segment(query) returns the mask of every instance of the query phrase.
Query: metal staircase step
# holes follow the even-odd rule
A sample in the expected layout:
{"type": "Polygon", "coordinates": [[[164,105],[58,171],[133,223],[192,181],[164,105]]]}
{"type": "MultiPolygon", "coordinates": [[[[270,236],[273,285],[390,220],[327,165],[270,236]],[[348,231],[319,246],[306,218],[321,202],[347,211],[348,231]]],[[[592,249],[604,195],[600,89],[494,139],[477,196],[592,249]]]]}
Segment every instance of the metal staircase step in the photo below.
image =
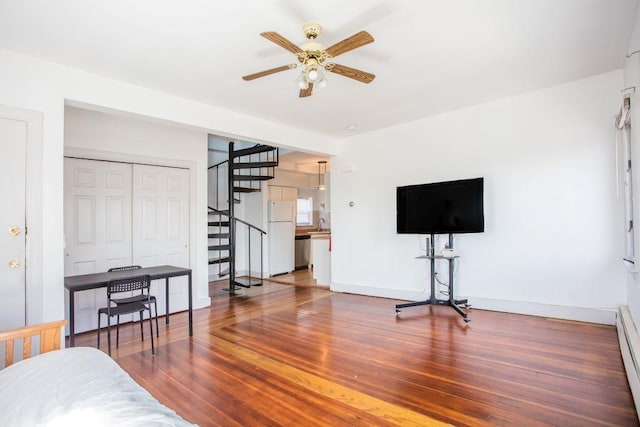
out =
{"type": "MultiPolygon", "coordinates": [[[[248,288],[251,286],[243,281],[235,280],[232,281],[229,277],[229,279],[227,279],[227,287],[223,288],[222,290],[227,292],[234,293],[238,290],[236,289],[231,290],[231,283],[233,283],[235,289],[236,288],[240,287],[244,288],[248,288]]],[[[242,280],[243,278],[239,279],[242,280]]]]}
{"type": "Polygon", "coordinates": [[[263,181],[270,180],[274,178],[274,176],[262,175],[234,175],[234,181],[263,181]]]}
{"type": "Polygon", "coordinates": [[[251,286],[245,283],[244,284],[244,279],[243,281],[235,280],[234,283],[237,287],[238,286],[246,288],[248,288],[251,286]]]}
{"type": "Polygon", "coordinates": [[[229,250],[231,249],[231,245],[229,244],[222,244],[220,245],[209,245],[208,248],[209,251],[218,251],[229,250]]]}
{"type": "Polygon", "coordinates": [[[229,225],[229,221],[210,221],[209,223],[208,221],[208,226],[223,227],[228,227],[229,225]]]}
{"type": "Polygon", "coordinates": [[[227,239],[230,237],[229,233],[209,233],[208,236],[208,238],[221,239],[227,239]]]}
{"type": "Polygon", "coordinates": [[[244,169],[261,168],[274,167],[278,166],[278,162],[274,161],[265,161],[263,162],[248,162],[236,163],[233,165],[234,169],[244,169]]]}
{"type": "Polygon", "coordinates": [[[230,262],[231,258],[232,257],[226,256],[228,257],[223,257],[219,258],[211,259],[208,260],[208,264],[212,265],[213,264],[227,263],[230,262]]]}
{"type": "Polygon", "coordinates": [[[249,193],[258,192],[262,191],[258,188],[240,187],[233,187],[233,191],[235,192],[242,193],[249,193]]]}
{"type": "Polygon", "coordinates": [[[228,216],[229,214],[229,210],[220,210],[216,212],[217,211],[210,211],[212,210],[208,211],[208,215],[219,215],[228,216]]]}
{"type": "Polygon", "coordinates": [[[276,148],[271,146],[265,145],[258,145],[244,149],[237,150],[233,152],[233,157],[235,158],[248,155],[255,154],[272,151],[276,151],[276,148]]]}
{"type": "Polygon", "coordinates": [[[236,279],[235,283],[240,286],[247,287],[247,288],[251,286],[260,286],[264,285],[262,279],[253,277],[243,276],[245,277],[240,277],[236,279]]]}

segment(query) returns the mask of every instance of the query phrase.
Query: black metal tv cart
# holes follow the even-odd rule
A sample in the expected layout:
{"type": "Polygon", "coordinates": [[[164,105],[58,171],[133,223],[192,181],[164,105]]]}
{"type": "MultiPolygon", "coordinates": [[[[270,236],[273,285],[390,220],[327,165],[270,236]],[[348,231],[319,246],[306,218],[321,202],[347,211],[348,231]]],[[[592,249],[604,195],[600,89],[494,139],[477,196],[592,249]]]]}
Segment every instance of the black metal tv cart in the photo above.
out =
{"type": "MultiPolygon", "coordinates": [[[[468,323],[472,320],[468,318],[468,313],[459,306],[464,306],[465,309],[469,307],[467,299],[462,299],[458,300],[454,299],[454,260],[460,256],[451,256],[435,255],[433,244],[435,235],[430,234],[431,245],[427,237],[427,242],[426,255],[416,257],[416,259],[430,259],[431,281],[430,298],[424,301],[420,301],[416,302],[399,304],[396,305],[396,313],[400,312],[402,308],[425,305],[443,305],[452,307],[458,313],[463,317],[465,323],[468,323]],[[448,260],[449,273],[448,292],[448,300],[437,299],[435,285],[436,279],[435,262],[438,259],[444,259],[448,260]]],[[[448,248],[453,249],[453,234],[449,234],[448,248]]]]}

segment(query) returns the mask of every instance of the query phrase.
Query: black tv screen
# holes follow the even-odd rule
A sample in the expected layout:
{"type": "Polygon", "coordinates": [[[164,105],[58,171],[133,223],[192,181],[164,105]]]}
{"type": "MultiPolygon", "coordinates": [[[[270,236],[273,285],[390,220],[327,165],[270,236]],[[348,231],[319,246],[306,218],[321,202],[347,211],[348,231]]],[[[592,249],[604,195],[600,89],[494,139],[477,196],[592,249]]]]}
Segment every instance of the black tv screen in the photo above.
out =
{"type": "Polygon", "coordinates": [[[476,233],[484,231],[483,199],[483,178],[471,179],[397,187],[397,234],[437,234],[476,233]]]}

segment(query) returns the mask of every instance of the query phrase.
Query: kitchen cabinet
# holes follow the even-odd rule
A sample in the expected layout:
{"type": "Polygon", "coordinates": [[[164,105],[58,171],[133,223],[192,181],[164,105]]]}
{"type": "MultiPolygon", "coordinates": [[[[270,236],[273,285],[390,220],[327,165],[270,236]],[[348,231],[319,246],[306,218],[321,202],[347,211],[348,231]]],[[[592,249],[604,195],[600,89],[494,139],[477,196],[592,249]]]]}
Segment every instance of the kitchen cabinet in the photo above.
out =
{"type": "Polygon", "coordinates": [[[269,185],[269,201],[288,201],[297,202],[297,188],[293,187],[269,185]]]}
{"type": "Polygon", "coordinates": [[[311,257],[313,265],[313,277],[316,281],[317,285],[330,286],[331,282],[331,247],[330,234],[327,233],[323,234],[312,234],[311,241],[311,257]]]}

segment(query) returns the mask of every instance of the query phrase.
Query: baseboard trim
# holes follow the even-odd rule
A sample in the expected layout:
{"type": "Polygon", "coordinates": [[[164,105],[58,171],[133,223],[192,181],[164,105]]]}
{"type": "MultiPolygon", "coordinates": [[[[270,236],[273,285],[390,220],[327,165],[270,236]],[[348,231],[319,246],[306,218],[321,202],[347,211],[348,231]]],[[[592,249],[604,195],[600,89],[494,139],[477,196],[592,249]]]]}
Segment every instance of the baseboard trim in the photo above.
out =
{"type": "Polygon", "coordinates": [[[393,299],[412,301],[418,301],[426,299],[427,297],[425,293],[416,291],[409,291],[367,286],[344,284],[332,282],[330,285],[330,290],[336,292],[348,293],[371,296],[393,299]]]}
{"type": "Polygon", "coordinates": [[[619,310],[616,323],[621,352],[624,365],[637,412],[640,414],[640,368],[639,364],[640,360],[640,335],[634,323],[630,312],[627,306],[623,306],[619,310]]]}
{"type": "MultiPolygon", "coordinates": [[[[484,298],[460,295],[456,295],[456,299],[468,298],[469,302],[473,308],[495,311],[538,316],[593,323],[615,325],[616,321],[617,308],[591,308],[553,305],[519,301],[484,298]]],[[[330,287],[331,291],[410,301],[418,301],[427,299],[429,295],[423,292],[396,290],[385,288],[378,288],[366,286],[332,283],[330,287]]]]}
{"type": "Polygon", "coordinates": [[[601,324],[615,325],[617,312],[617,308],[592,308],[554,305],[517,301],[469,297],[469,301],[474,308],[496,311],[561,319],[601,324]]]}

